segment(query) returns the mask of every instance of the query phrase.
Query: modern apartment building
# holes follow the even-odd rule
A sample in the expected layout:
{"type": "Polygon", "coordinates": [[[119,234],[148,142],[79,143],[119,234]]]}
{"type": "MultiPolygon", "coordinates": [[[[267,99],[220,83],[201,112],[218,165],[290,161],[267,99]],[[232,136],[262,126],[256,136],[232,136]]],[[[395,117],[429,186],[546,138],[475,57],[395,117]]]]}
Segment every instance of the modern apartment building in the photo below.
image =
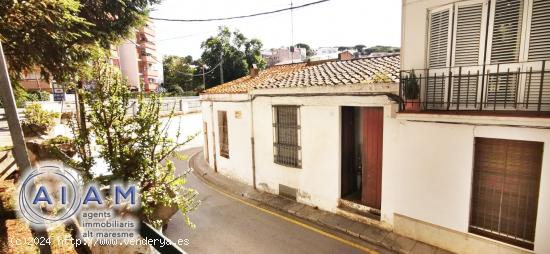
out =
{"type": "Polygon", "coordinates": [[[158,88],[159,84],[160,75],[159,71],[158,66],[161,65],[161,60],[159,60],[157,53],[157,49],[155,36],[156,36],[153,22],[148,21],[144,27],[140,28],[136,34],[137,45],[138,53],[138,65],[140,76],[140,80],[143,82],[145,91],[154,91],[158,88]]]}
{"type": "Polygon", "coordinates": [[[111,63],[120,68],[122,73],[128,80],[132,89],[136,90],[140,88],[142,83],[144,91],[156,91],[160,83],[161,77],[159,69],[162,64],[156,52],[155,35],[154,27],[152,22],[148,20],[147,24],[136,32],[135,38],[128,39],[121,44],[113,48],[111,52],[111,63]]]}

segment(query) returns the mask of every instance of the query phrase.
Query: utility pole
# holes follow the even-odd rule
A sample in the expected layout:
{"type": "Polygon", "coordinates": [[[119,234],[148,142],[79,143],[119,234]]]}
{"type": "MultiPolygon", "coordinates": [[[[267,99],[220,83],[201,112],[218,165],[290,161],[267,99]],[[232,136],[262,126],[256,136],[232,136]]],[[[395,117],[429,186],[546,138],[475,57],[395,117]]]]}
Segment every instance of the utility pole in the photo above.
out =
{"type": "Polygon", "coordinates": [[[0,91],[2,98],[5,112],[13,145],[13,149],[15,160],[19,170],[26,170],[32,166],[28,157],[26,145],[22,128],[20,123],[12,87],[10,81],[6,62],[1,42],[0,43],[0,91]]]}
{"type": "Polygon", "coordinates": [[[222,45],[220,55],[220,84],[223,84],[224,83],[223,70],[223,42],[222,45]]]}
{"type": "Polygon", "coordinates": [[[205,78],[205,68],[204,64],[200,65],[202,66],[202,77],[203,85],[203,89],[206,89],[205,78]]]}

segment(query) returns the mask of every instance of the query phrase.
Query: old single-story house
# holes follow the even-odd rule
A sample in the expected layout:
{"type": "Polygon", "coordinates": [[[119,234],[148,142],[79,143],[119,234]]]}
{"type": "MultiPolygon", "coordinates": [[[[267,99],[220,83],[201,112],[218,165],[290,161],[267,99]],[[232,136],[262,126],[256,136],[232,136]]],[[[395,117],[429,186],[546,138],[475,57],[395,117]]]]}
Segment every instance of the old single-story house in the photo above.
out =
{"type": "Polygon", "coordinates": [[[272,67],[262,71],[252,70],[250,75],[207,90],[201,96],[205,135],[205,149],[204,154],[210,165],[220,173],[268,192],[289,196],[300,202],[334,212],[341,208],[351,209],[357,204],[379,220],[383,192],[382,185],[383,136],[392,134],[383,131],[384,119],[396,113],[397,107],[399,55],[390,56],[343,61],[339,60],[293,64],[272,67]]]}

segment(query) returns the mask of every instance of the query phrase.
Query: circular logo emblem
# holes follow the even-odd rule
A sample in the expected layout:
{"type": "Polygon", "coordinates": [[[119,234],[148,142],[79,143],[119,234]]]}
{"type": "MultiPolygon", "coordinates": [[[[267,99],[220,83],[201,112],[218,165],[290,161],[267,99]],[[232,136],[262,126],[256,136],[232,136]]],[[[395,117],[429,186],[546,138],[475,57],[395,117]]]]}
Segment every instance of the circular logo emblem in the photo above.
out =
{"type": "Polygon", "coordinates": [[[18,205],[20,214],[31,224],[36,226],[47,225],[58,222],[62,222],[70,218],[79,210],[81,203],[80,184],[70,170],[64,170],[57,166],[44,166],[37,169],[32,170],[20,181],[18,205]]]}

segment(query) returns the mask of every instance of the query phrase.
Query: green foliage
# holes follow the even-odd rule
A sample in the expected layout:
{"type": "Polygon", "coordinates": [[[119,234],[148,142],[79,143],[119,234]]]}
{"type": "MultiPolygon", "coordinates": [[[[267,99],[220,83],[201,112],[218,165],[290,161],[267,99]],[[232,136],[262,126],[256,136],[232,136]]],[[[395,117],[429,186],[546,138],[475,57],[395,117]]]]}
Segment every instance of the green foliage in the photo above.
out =
{"type": "Polygon", "coordinates": [[[28,91],[27,93],[28,95],[27,100],[30,101],[48,101],[49,99],[50,93],[46,91],[32,90],[34,91],[28,91]]]}
{"type": "MultiPolygon", "coordinates": [[[[181,143],[176,142],[180,136],[179,130],[176,136],[176,141],[168,137],[168,125],[160,121],[160,104],[158,95],[150,95],[147,99],[142,92],[137,95],[137,112],[134,116],[129,114],[131,93],[126,81],[114,67],[99,62],[94,65],[93,78],[95,85],[94,89],[90,91],[78,91],[83,95],[84,99],[90,110],[86,117],[92,127],[92,132],[99,150],[99,154],[107,163],[111,176],[101,178],[107,181],[120,180],[127,182],[135,182],[139,183],[142,200],[141,207],[144,219],[150,223],[157,223],[155,212],[159,207],[177,207],[185,216],[199,204],[195,199],[196,191],[185,187],[185,174],[176,176],[174,164],[169,159],[174,156],[175,151],[194,137],[188,137],[186,141],[181,143]]],[[[89,139],[77,138],[75,142],[90,142],[89,139]]],[[[82,137],[76,129],[75,137],[82,137]]],[[[89,155],[89,151],[84,151],[84,158],[89,155]]],[[[90,170],[93,164],[89,164],[85,170],[90,170]]],[[[172,114],[167,120],[170,121],[172,114]]]]}
{"type": "MultiPolygon", "coordinates": [[[[261,69],[266,68],[266,62],[261,56],[261,49],[263,45],[261,41],[257,39],[247,39],[242,33],[238,31],[231,32],[227,27],[220,27],[217,35],[209,38],[202,42],[201,47],[203,51],[201,58],[204,64],[212,68],[216,67],[220,61],[223,54],[223,70],[224,82],[228,82],[247,75],[250,67],[254,64],[261,69]]],[[[206,83],[207,87],[212,87],[220,84],[219,71],[206,76],[206,83]]]]}
{"type": "Polygon", "coordinates": [[[419,98],[420,88],[418,84],[418,79],[415,74],[413,70],[410,75],[404,79],[404,84],[403,91],[406,99],[414,100],[419,98]]]}
{"type": "Polygon", "coordinates": [[[295,45],[295,47],[300,48],[302,48],[306,50],[306,56],[309,57],[314,55],[314,53],[310,46],[307,44],[303,43],[299,43],[295,45]]]}
{"type": "Polygon", "coordinates": [[[180,95],[187,91],[192,91],[196,89],[198,85],[202,84],[195,81],[193,75],[195,75],[196,71],[195,67],[191,65],[192,59],[190,56],[186,57],[182,57],[176,56],[170,55],[172,56],[166,56],[163,60],[164,83],[163,86],[168,90],[166,91],[180,95]]]}
{"type": "Polygon", "coordinates": [[[149,5],[159,3],[161,0],[119,0],[115,1],[93,0],[32,0],[18,1],[2,0],[0,6],[0,36],[9,65],[11,79],[16,81],[23,70],[30,70],[36,66],[40,68],[42,73],[47,79],[52,75],[58,82],[71,79],[80,70],[88,65],[88,61],[94,57],[100,49],[108,49],[110,45],[119,41],[132,33],[133,29],[143,25],[147,16],[149,5]]]}
{"type": "Polygon", "coordinates": [[[364,49],[364,53],[367,55],[368,55],[372,53],[398,53],[400,52],[400,48],[399,47],[387,46],[378,46],[380,45],[372,47],[371,47],[364,49]]]}
{"type": "Polygon", "coordinates": [[[25,107],[24,114],[25,118],[22,122],[23,128],[28,128],[33,131],[40,134],[44,134],[48,132],[51,128],[55,126],[55,121],[60,115],[56,112],[45,111],[39,103],[30,103],[25,107]]]}
{"type": "Polygon", "coordinates": [[[65,144],[69,144],[73,142],[73,141],[71,138],[59,135],[55,137],[47,140],[42,143],[45,145],[54,145],[65,144]]]}
{"type": "Polygon", "coordinates": [[[387,73],[377,73],[373,75],[372,82],[375,83],[388,83],[392,82],[391,78],[390,77],[387,73]]]}
{"type": "Polygon", "coordinates": [[[366,47],[366,46],[362,44],[357,44],[359,45],[354,46],[355,50],[357,50],[359,52],[363,52],[363,51],[366,47]]]}

